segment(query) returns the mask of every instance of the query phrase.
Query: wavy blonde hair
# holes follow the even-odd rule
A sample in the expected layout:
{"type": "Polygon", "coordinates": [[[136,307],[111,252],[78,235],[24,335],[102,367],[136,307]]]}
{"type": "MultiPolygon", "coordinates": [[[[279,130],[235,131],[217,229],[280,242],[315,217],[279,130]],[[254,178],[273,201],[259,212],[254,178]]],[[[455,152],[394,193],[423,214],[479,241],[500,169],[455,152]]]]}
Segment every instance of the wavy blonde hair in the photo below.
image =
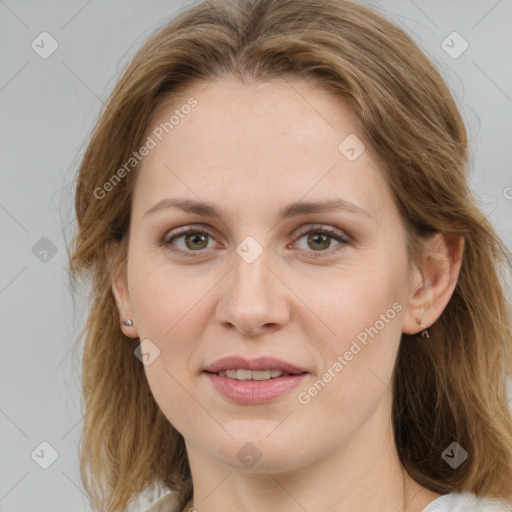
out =
{"type": "Polygon", "coordinates": [[[396,443],[402,464],[418,483],[436,492],[471,491],[478,495],[512,501],[512,421],[506,394],[506,376],[512,373],[511,312],[503,285],[512,257],[478,206],[468,185],[466,173],[468,144],[465,127],[454,101],[438,71],[406,33],[370,9],[342,0],[207,0],[183,10],[144,44],[119,79],[94,129],[77,175],[75,204],[78,230],[68,250],[72,276],[85,275],[93,285],[88,319],[80,337],[85,339],[83,355],[83,393],[85,408],[79,469],[85,489],[98,511],[122,512],[148,488],[158,484],[179,494],[182,507],[193,494],[191,476],[183,437],[169,423],[152,396],[141,364],[134,354],[134,342],[122,334],[110,284],[126,268],[127,240],[136,168],[116,185],[115,191],[98,200],[93,191],[103,186],[140,145],[152,114],[163,101],[194,83],[222,76],[236,76],[242,83],[300,77],[348,100],[363,129],[366,144],[386,175],[406,227],[410,261],[420,260],[423,236],[437,232],[461,235],[465,241],[461,272],[453,296],[440,318],[430,329],[430,341],[403,334],[395,369],[393,418],[396,443]],[[466,462],[455,470],[443,461],[440,454],[455,440],[470,454],[466,462]],[[116,242],[119,248],[111,261],[108,246],[116,242]]]}

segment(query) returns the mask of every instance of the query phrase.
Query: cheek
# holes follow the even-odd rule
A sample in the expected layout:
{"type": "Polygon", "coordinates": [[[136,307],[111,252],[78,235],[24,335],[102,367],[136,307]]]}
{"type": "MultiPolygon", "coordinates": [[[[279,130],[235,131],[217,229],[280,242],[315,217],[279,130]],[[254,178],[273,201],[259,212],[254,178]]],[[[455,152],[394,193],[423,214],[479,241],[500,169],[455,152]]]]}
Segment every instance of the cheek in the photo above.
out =
{"type": "MultiPolygon", "coordinates": [[[[403,299],[407,276],[405,269],[406,261],[401,253],[387,255],[380,252],[378,256],[368,258],[361,268],[339,272],[336,279],[326,279],[309,294],[308,304],[329,329],[328,335],[323,337],[321,352],[322,365],[320,381],[316,387],[323,398],[316,400],[315,390],[306,391],[312,400],[353,411],[366,408],[381,396],[391,384],[391,378],[401,337],[404,306],[403,299]]],[[[314,352],[319,347],[311,347],[314,352]]]]}
{"type": "Polygon", "coordinates": [[[204,272],[200,274],[193,266],[183,267],[172,265],[160,254],[155,253],[150,255],[134,254],[129,269],[130,293],[134,314],[138,321],[139,336],[157,340],[164,345],[166,350],[171,349],[176,346],[176,350],[180,350],[187,345],[186,338],[194,335],[194,329],[201,327],[199,322],[189,320],[203,314],[201,304],[208,290],[214,286],[215,282],[211,273],[204,272]]]}
{"type": "MultiPolygon", "coordinates": [[[[196,346],[194,340],[200,340],[205,321],[212,313],[206,310],[205,294],[213,285],[207,277],[201,278],[191,276],[160,261],[156,264],[152,264],[157,258],[139,258],[134,254],[132,271],[129,275],[132,305],[141,342],[148,343],[156,355],[150,364],[144,367],[147,379],[156,401],[166,411],[182,410],[190,401],[190,397],[184,390],[183,386],[188,389],[193,366],[192,360],[196,346]]],[[[174,424],[174,418],[169,418],[174,424]]]]}
{"type": "Polygon", "coordinates": [[[322,277],[315,276],[313,280],[302,277],[298,279],[294,289],[302,297],[307,297],[306,304],[326,328],[322,332],[328,335],[324,337],[327,345],[337,352],[348,349],[350,342],[358,337],[364,344],[369,328],[373,334],[385,339],[396,339],[401,331],[401,313],[404,308],[403,299],[407,276],[398,257],[393,264],[393,258],[386,258],[375,253],[358,264],[331,272],[322,277]]]}
{"type": "Polygon", "coordinates": [[[194,375],[193,359],[205,322],[212,314],[211,310],[207,310],[206,293],[215,283],[206,276],[199,278],[196,271],[195,278],[167,264],[150,265],[150,258],[138,266],[141,271],[133,274],[131,285],[133,294],[132,303],[137,320],[140,340],[149,339],[158,347],[159,353],[152,363],[143,367],[153,397],[170,423],[181,433],[194,432],[194,418],[204,417],[204,411],[191,397],[190,393],[193,389],[194,375]]]}
{"type": "MultiPolygon", "coordinates": [[[[322,367],[317,375],[310,379],[306,386],[298,390],[296,398],[301,416],[312,419],[329,416],[334,424],[322,426],[322,438],[347,438],[359,429],[373,415],[389,394],[392,388],[392,376],[401,334],[401,321],[403,306],[399,301],[393,301],[393,286],[386,287],[381,281],[380,286],[369,286],[369,282],[365,285],[360,281],[352,288],[347,285],[347,295],[337,294],[338,299],[326,300],[324,295],[323,309],[319,310],[335,334],[324,338],[321,354],[322,367]]],[[[311,347],[315,353],[319,348],[311,347]]]]}
{"type": "Polygon", "coordinates": [[[347,289],[348,294],[325,302],[319,310],[326,323],[334,333],[325,339],[323,354],[323,361],[325,368],[330,368],[338,361],[343,367],[336,365],[339,374],[343,374],[346,381],[344,385],[357,386],[368,379],[369,373],[374,372],[386,383],[390,378],[401,336],[401,322],[404,306],[393,292],[393,287],[387,288],[383,285],[365,287],[360,283],[352,289],[347,289]]]}
{"type": "Polygon", "coordinates": [[[323,303],[323,312],[335,333],[330,344],[338,350],[349,349],[352,341],[358,340],[362,346],[370,346],[369,340],[379,338],[381,344],[393,343],[401,329],[401,317],[404,307],[399,298],[400,296],[394,285],[390,283],[356,280],[356,282],[347,284],[344,294],[337,294],[327,303],[323,303]]]}

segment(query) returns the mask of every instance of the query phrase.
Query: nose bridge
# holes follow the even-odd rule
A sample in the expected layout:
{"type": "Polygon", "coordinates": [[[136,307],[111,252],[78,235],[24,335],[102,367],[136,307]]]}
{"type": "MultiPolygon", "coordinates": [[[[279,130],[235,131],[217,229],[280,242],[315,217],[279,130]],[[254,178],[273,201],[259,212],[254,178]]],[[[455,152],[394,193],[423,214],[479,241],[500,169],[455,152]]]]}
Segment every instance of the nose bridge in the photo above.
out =
{"type": "Polygon", "coordinates": [[[231,285],[237,293],[244,295],[244,291],[247,293],[258,294],[262,293],[269,296],[269,288],[271,285],[269,277],[271,273],[268,268],[269,263],[268,250],[264,255],[263,253],[253,261],[245,260],[244,257],[237,254],[234,260],[234,268],[231,277],[232,281],[231,285]]]}
{"type": "MultiPolygon", "coordinates": [[[[233,256],[233,267],[225,281],[217,312],[218,320],[223,323],[233,324],[241,330],[247,333],[256,333],[265,326],[279,324],[285,321],[287,317],[287,308],[282,296],[283,290],[279,291],[280,284],[268,266],[272,266],[270,251],[264,249],[254,260],[245,256],[249,253],[243,250],[248,248],[242,242],[233,256]]],[[[254,250],[254,247],[249,246],[249,250],[254,250]]]]}
{"type": "Polygon", "coordinates": [[[234,267],[229,282],[229,288],[228,293],[232,301],[236,302],[236,306],[239,311],[248,310],[252,311],[263,310],[266,305],[273,300],[274,296],[272,290],[273,286],[271,282],[272,276],[268,266],[270,264],[268,251],[265,251],[253,261],[247,260],[238,254],[234,258],[234,267]]]}
{"type": "MultiPolygon", "coordinates": [[[[236,295],[240,295],[239,299],[247,296],[247,294],[267,296],[267,298],[272,299],[270,289],[273,283],[271,281],[273,277],[268,267],[272,265],[272,258],[270,249],[261,236],[258,236],[259,241],[252,236],[246,236],[238,245],[235,249],[236,254],[233,254],[233,262],[234,266],[230,280],[231,291],[236,295]]],[[[268,242],[268,238],[264,239],[268,242]]]]}

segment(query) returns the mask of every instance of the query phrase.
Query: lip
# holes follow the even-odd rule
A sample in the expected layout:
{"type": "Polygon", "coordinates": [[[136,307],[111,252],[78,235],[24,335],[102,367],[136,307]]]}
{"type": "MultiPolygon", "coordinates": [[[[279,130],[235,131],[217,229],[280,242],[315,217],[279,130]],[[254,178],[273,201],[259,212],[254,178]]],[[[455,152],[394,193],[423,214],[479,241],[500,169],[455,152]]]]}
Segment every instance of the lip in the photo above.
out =
{"type": "Polygon", "coordinates": [[[272,357],[262,357],[250,360],[237,356],[221,358],[205,368],[202,372],[209,380],[217,391],[226,398],[238,404],[253,405],[266,403],[277,399],[288,393],[299,385],[304,378],[310,374],[306,370],[294,364],[272,357]],[[268,370],[280,370],[287,375],[260,381],[252,380],[241,381],[216,375],[216,372],[231,369],[245,369],[253,371],[268,370]]]}
{"type": "Polygon", "coordinates": [[[308,373],[303,373],[296,375],[283,376],[261,381],[250,380],[242,381],[225,377],[219,376],[214,373],[203,372],[216,390],[226,398],[239,404],[246,405],[254,405],[266,403],[276,399],[288,393],[299,385],[303,379],[309,375],[308,373]]]}
{"type": "Polygon", "coordinates": [[[277,358],[266,356],[250,360],[244,358],[239,356],[228,357],[222,358],[207,366],[203,371],[206,372],[217,373],[217,372],[229,369],[245,369],[253,371],[260,371],[269,369],[274,370],[280,370],[285,373],[296,374],[307,373],[307,370],[291,363],[282,360],[277,358]]]}

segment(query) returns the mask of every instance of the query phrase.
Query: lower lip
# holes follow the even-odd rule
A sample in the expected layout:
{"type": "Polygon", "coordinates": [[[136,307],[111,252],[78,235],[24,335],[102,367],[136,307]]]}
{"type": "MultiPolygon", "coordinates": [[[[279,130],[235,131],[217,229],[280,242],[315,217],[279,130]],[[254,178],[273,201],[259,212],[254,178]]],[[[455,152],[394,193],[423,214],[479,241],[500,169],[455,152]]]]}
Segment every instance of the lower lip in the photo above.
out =
{"type": "Polygon", "coordinates": [[[242,381],[225,377],[212,373],[204,372],[210,380],[217,391],[227,398],[237,403],[251,405],[269,402],[282,396],[298,386],[303,379],[308,375],[307,373],[273,378],[261,381],[251,380],[242,381]]]}

